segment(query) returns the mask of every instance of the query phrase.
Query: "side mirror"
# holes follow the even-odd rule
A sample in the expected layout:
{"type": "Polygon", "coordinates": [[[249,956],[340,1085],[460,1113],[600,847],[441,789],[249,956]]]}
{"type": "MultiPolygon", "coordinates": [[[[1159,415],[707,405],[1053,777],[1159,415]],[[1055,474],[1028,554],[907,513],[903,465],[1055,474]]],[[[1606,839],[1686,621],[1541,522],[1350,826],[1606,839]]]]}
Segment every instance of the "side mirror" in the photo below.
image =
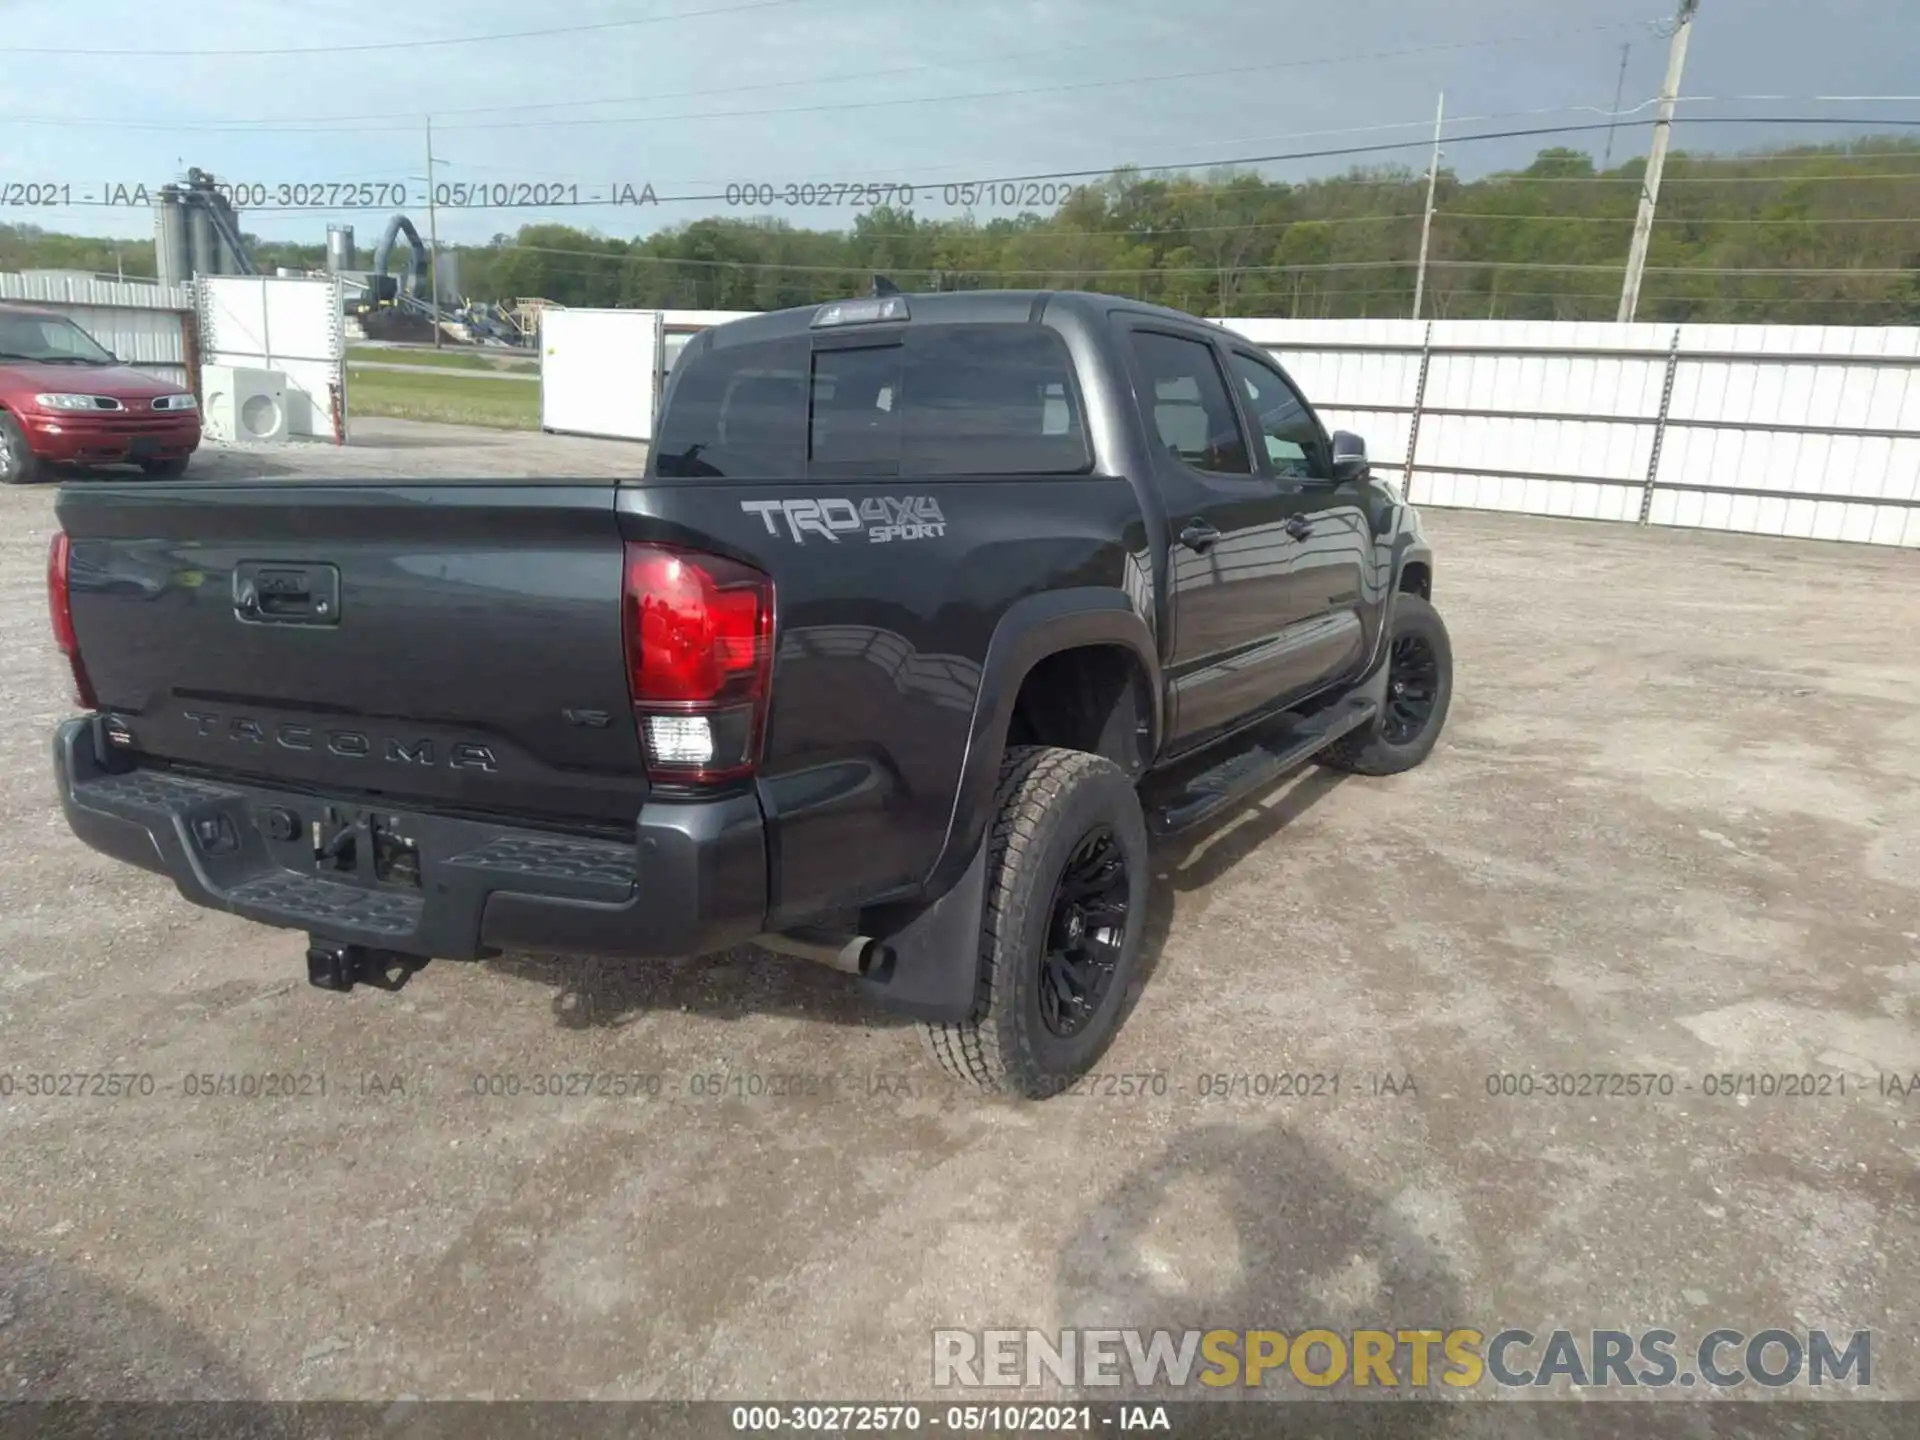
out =
{"type": "Polygon", "coordinates": [[[1366,479],[1371,473],[1365,441],[1358,434],[1340,429],[1331,435],[1332,455],[1332,478],[1337,483],[1344,484],[1366,479]]]}

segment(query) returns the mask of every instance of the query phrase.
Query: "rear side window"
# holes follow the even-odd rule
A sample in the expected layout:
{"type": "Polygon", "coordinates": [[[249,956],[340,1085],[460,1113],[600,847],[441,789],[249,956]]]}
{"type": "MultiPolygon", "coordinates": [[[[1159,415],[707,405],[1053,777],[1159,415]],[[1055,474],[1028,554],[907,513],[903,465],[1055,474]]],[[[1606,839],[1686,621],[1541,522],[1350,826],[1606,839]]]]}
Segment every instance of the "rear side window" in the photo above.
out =
{"type": "Polygon", "coordinates": [[[909,336],[902,434],[901,471],[916,475],[1073,474],[1090,468],[1091,460],[1067,351],[1056,332],[1038,325],[935,326],[909,336]]]}
{"type": "Polygon", "coordinates": [[[1149,331],[1136,331],[1131,338],[1144,383],[1151,387],[1152,417],[1160,442],[1188,466],[1207,473],[1252,474],[1251,460],[1228,391],[1211,347],[1198,341],[1149,331]]]}
{"type": "Polygon", "coordinates": [[[1057,333],[1035,324],[912,326],[866,343],[837,341],[815,351],[807,337],[710,351],[691,358],[663,418],[657,464],[660,475],[795,478],[808,474],[956,476],[1071,474],[1090,470],[1091,454],[1069,354],[1057,333]]]}

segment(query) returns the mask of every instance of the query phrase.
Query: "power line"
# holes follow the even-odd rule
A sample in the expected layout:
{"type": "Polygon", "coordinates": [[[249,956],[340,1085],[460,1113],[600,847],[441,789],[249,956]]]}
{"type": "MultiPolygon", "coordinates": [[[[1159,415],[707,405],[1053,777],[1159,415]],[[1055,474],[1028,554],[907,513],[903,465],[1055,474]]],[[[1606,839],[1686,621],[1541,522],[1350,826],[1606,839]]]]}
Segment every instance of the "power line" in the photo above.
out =
{"type": "MultiPolygon", "coordinates": [[[[1920,225],[1920,217],[1717,217],[1660,215],[1657,224],[1730,225],[1866,225],[1881,224],[1920,225]]],[[[1436,211],[1437,216],[1450,219],[1632,224],[1634,216],[1569,215],[1565,214],[1522,214],[1458,211],[1436,211]]]]}
{"type": "MultiPolygon", "coordinates": [[[[1328,127],[1250,137],[1225,137],[1148,146],[1149,153],[1192,149],[1197,146],[1222,146],[1375,134],[1394,130],[1429,129],[1433,121],[1429,120],[1380,123],[1360,126],[1328,127]]],[[[951,170],[958,178],[932,182],[940,185],[970,183],[969,177],[981,169],[1001,163],[972,160],[927,159],[912,165],[877,171],[863,171],[864,180],[882,180],[911,175],[925,176],[928,170],[951,170]]],[[[1556,107],[1458,118],[1458,123],[1591,111],[1593,107],[1556,107]]],[[[1219,161],[1186,159],[1149,167],[1133,161],[1123,168],[1169,170],[1202,169],[1218,165],[1219,161]]],[[[520,176],[525,174],[525,167],[505,167],[453,161],[464,171],[520,176]]],[[[1403,183],[1397,179],[1347,175],[1339,178],[1343,185],[1389,186],[1403,183]]],[[[652,183],[714,183],[713,175],[694,177],[650,177],[652,183]]],[[[578,180],[579,175],[541,169],[542,178],[549,180],[578,180]]]]}
{"type": "MultiPolygon", "coordinates": [[[[1622,54],[1613,107],[1614,116],[1619,116],[1632,47],[1630,42],[1621,46],[1622,54]]],[[[1615,136],[1615,127],[1609,127],[1602,169],[1610,168],[1615,136]]]]}
{"type": "MultiPolygon", "coordinates": [[[[1426,140],[1387,142],[1154,165],[1127,165],[970,178],[958,183],[982,188],[1061,180],[1118,180],[1128,176],[1236,167],[1384,153],[1426,146],[1426,140]]],[[[1454,144],[1588,132],[1606,128],[1605,124],[1589,124],[1519,128],[1450,137],[1454,144]]],[[[528,209],[545,210],[607,208],[611,202],[584,202],[577,204],[537,204],[471,205],[458,208],[474,212],[528,209]]],[[[287,213],[318,215],[361,212],[363,207],[253,206],[244,213],[259,215],[287,213]]],[[[726,202],[738,198],[721,192],[655,195],[654,204],[726,202]]],[[[106,201],[80,201],[44,208],[61,209],[90,207],[125,208],[106,201]]],[[[1652,121],[1629,122],[1648,125],[1652,121]]]]}
{"type": "MultiPolygon", "coordinates": [[[[463,123],[441,127],[448,132],[510,131],[626,125],[883,109],[1071,93],[1191,80],[1217,80],[1224,77],[1270,73],[1333,62],[1325,59],[1284,61],[1228,67],[1212,66],[1147,74],[949,94],[834,101],[753,109],[726,109],[656,114],[463,123]]],[[[300,134],[385,132],[389,126],[318,124],[287,125],[270,122],[227,122],[196,124],[115,123],[111,128],[158,130],[170,133],[185,129],[211,134],[242,129],[251,133],[296,133],[300,134]]],[[[1342,58],[1338,63],[1374,60],[1389,55],[1420,53],[1414,50],[1342,58]]],[[[75,122],[50,118],[30,123],[70,124],[75,122]]]]}
{"type": "MultiPolygon", "coordinates": [[[[1806,182],[1840,182],[1890,180],[1920,180],[1920,171],[1902,171],[1801,175],[1694,176],[1680,175],[1665,177],[1663,186],[1679,184],[1796,184],[1806,182]]],[[[1518,173],[1502,173],[1488,176],[1474,183],[1505,187],[1523,185],[1620,185],[1639,186],[1641,182],[1634,178],[1545,176],[1534,176],[1518,173]]]]}
{"type": "MultiPolygon", "coordinates": [[[[972,178],[958,183],[988,187],[1054,180],[1097,180],[1132,175],[1216,169],[1331,158],[1341,158],[1425,148],[1427,140],[1416,139],[1258,155],[1147,165],[1124,165],[972,178]]],[[[1572,125],[1527,127],[1450,136],[1447,143],[1456,144],[1585,133],[1608,129],[1607,123],[1591,123],[1572,125]]],[[[660,204],[674,203],[728,201],[725,191],[655,197],[660,204]]],[[[1720,123],[1798,123],[1791,117],[1728,117],[1720,123]]],[[[1650,126],[1657,122],[1648,119],[1625,122],[1635,126],[1650,126]]],[[[1912,121],[1890,122],[1920,126],[1920,118],[1912,121]]],[[[470,208],[534,208],[530,207],[475,207],[470,208]]]]}
{"type": "MultiPolygon", "coordinates": [[[[1048,176],[1032,175],[1020,179],[1108,175],[1120,171],[1164,173],[1218,168],[1296,158],[1322,158],[1372,151],[1415,148],[1425,142],[1411,141],[1399,144],[1303,152],[1298,156],[1263,156],[1220,159],[1190,159],[1151,165],[1127,163],[1098,170],[1057,171],[1048,176]]],[[[1847,171],[1813,174],[1724,176],[1677,174],[1666,176],[1664,184],[1739,184],[1842,183],[1857,181],[1920,180],[1920,171],[1847,171]]],[[[1819,160],[1920,158],[1920,144],[1905,150],[1859,152],[1845,157],[1827,151],[1809,155],[1706,156],[1683,153],[1675,157],[1675,165],[1685,168],[1706,164],[1814,163],[1819,160]]],[[[1510,187],[1528,185],[1639,186],[1641,182],[1633,177],[1531,175],[1524,172],[1496,172],[1465,183],[1480,186],[1510,187]]],[[[1410,188],[1423,182],[1423,176],[1409,172],[1406,176],[1383,177],[1349,174],[1286,182],[1296,188],[1325,184],[1379,188],[1410,188]]],[[[1418,126],[1431,127],[1431,119],[1424,121],[1312,130],[1260,137],[1269,140],[1366,133],[1418,126]]],[[[344,213],[354,207],[246,206],[247,213],[344,213]]],[[[915,185],[914,189],[969,185],[983,186],[1013,182],[1007,176],[993,179],[943,180],[915,185]]],[[[520,176],[526,167],[499,167],[452,161],[461,171],[520,176]]],[[[393,184],[390,175],[338,178],[327,185],[393,184]]],[[[1450,137],[1459,142],[1512,136],[1556,133],[1548,129],[1450,137]]],[[[950,169],[965,177],[969,161],[928,161],[929,169],[950,169]]],[[[543,183],[578,180],[577,173],[542,170],[543,183]]],[[[897,171],[862,172],[868,181],[917,172],[910,168],[897,171]]],[[[714,196],[699,195],[679,198],[726,200],[725,194],[714,196]]],[[[1609,127],[1576,125],[1569,130],[1589,130],[1609,127]]],[[[1557,112],[1512,112],[1522,114],[1557,112]]]]}
{"type": "MultiPolygon", "coordinates": [[[[1006,232],[1011,239],[1016,237],[1022,241],[1095,237],[1139,238],[1160,237],[1176,238],[1187,235],[1221,233],[1257,233],[1272,230],[1283,230],[1303,225],[1332,225],[1378,223],[1421,219],[1419,212],[1328,217],[1299,217],[1285,220],[1252,222],[1234,225],[1160,225],[1110,229],[1027,230],[1006,232]]],[[[981,233],[988,233],[982,226],[981,233]]]]}
{"type": "MultiPolygon", "coordinates": [[[[1901,267],[1765,267],[1743,266],[1646,266],[1647,274],[1690,275],[1717,277],[1768,277],[1904,278],[1915,273],[1912,269],[1901,267]]],[[[1586,272],[1619,272],[1625,268],[1624,263],[1587,263],[1471,260],[1430,261],[1435,267],[1457,269],[1517,269],[1575,273],[1586,272]]]]}
{"type": "MultiPolygon", "coordinates": [[[[616,253],[585,251],[569,248],[511,244],[499,247],[486,247],[483,253],[524,252],[592,258],[623,264],[627,262],[703,268],[739,268],[827,274],[864,273],[872,268],[870,261],[828,265],[802,263],[704,259],[655,255],[639,251],[616,253]]],[[[994,267],[990,271],[970,270],[966,273],[990,273],[994,275],[1028,277],[1069,273],[1083,275],[1218,275],[1219,265],[1184,267],[1110,267],[1058,264],[1040,267],[994,267]]],[[[1230,267],[1237,274],[1276,273],[1307,273],[1345,270],[1412,269],[1414,263],[1402,259],[1230,267]]],[[[931,275],[962,267],[940,266],[919,267],[891,266],[888,272],[900,275],[931,275]]]]}
{"type": "MultiPolygon", "coordinates": [[[[750,269],[829,274],[864,273],[872,268],[870,258],[829,265],[775,261],[686,258],[630,250],[613,252],[511,243],[496,247],[472,247],[483,254],[514,252],[568,256],[612,262],[615,268],[628,262],[710,269],[750,269]]],[[[959,268],[971,273],[1018,277],[1058,275],[1217,275],[1221,267],[1214,265],[1187,267],[1110,267],[1059,264],[1039,267],[995,267],[985,270],[948,266],[891,267],[892,274],[929,275],[959,268]]],[[[1722,276],[1812,276],[1858,278],[1904,277],[1914,272],[1903,268],[1811,268],[1648,266],[1647,274],[1722,276]]],[[[1475,271],[1510,270],[1579,273],[1618,273],[1625,264],[1481,260],[1429,260],[1430,268],[1475,271]]],[[[1234,274],[1295,274],[1351,270],[1416,269],[1416,262],[1404,259],[1232,266],[1234,274]]]]}
{"type": "MultiPolygon", "coordinates": [[[[1356,54],[1299,58],[1253,66],[1198,69],[1159,75],[1140,75],[1021,89],[742,111],[708,111],[663,115],[607,117],[443,126],[443,130],[539,128],[796,113],[1048,93],[1163,81],[1361,63],[1442,52],[1561,40],[1590,33],[1638,28],[1641,22],[1616,22],[1573,30],[1447,42],[1356,54]]],[[[235,128],[325,132],[383,130],[385,126],[366,127],[334,124],[341,119],[392,119],[417,117],[418,109],[358,117],[269,117],[166,123],[109,117],[3,116],[10,123],[101,126],[111,128],[218,131],[235,128]]],[[[1008,54],[892,69],[871,69],[812,79],[733,87],[702,86],[697,89],[609,98],[435,111],[436,116],[630,103],[643,105],[659,99],[717,95],[819,83],[834,83],[1013,58],[1032,58],[1032,49],[1008,54]]],[[[627,21],[452,40],[269,50],[192,51],[180,50],[98,51],[25,50],[7,46],[10,53],[85,53],[97,55],[270,55],[394,49],[405,45],[454,44],[601,29],[810,2],[806,0],[756,0],[749,4],[627,21]]],[[[1045,55],[1108,47],[1104,44],[1045,51],[1045,55]]]]}
{"type": "Polygon", "coordinates": [[[37,47],[8,44],[0,48],[3,53],[33,55],[75,55],[87,57],[254,57],[335,54],[443,47],[605,31],[808,3],[814,0],[747,0],[741,3],[707,9],[584,24],[455,37],[409,40],[393,39],[337,45],[218,49],[179,49],[148,47],[119,49],[84,46],[37,47]]]}
{"type": "Polygon", "coordinates": [[[1708,96],[1680,96],[1678,102],[1682,104],[1711,103],[1781,103],[1911,103],[1920,102],[1920,95],[1807,95],[1763,94],[1758,95],[1708,96]]]}
{"type": "MultiPolygon", "coordinates": [[[[1431,121],[1419,121],[1325,128],[1254,137],[1242,137],[1206,142],[1182,142],[1182,146],[1157,146],[1152,149],[1164,150],[1204,143],[1223,145],[1367,134],[1406,128],[1410,125],[1429,126],[1431,121]]],[[[296,187],[270,184],[258,187],[268,190],[296,188],[322,191],[364,185],[391,187],[399,183],[389,174],[333,177],[323,182],[304,182],[296,187]]],[[[865,172],[865,180],[879,180],[902,174],[923,174],[925,169],[951,169],[964,176],[983,162],[950,160],[926,161],[923,168],[908,167],[898,170],[865,172]]],[[[453,167],[463,173],[469,172],[526,177],[526,166],[502,167],[442,158],[438,164],[453,167]]],[[[578,172],[558,171],[542,165],[540,169],[540,183],[550,188],[561,182],[577,182],[582,178],[578,172]]],[[[242,204],[237,207],[252,213],[278,213],[296,210],[317,213],[335,213],[322,206],[251,206],[242,204]]],[[[1122,168],[1174,170],[1214,167],[1220,162],[1208,160],[1183,160],[1154,167],[1131,165],[1122,168]]],[[[1339,182],[1344,185],[1389,186],[1403,183],[1396,179],[1379,179],[1356,176],[1342,176],[1339,182]]],[[[971,184],[997,183],[963,179],[915,185],[906,182],[893,188],[930,188],[971,184]]],[[[230,196],[255,187],[255,182],[244,180],[219,182],[219,188],[230,196]]],[[[713,177],[706,176],[669,181],[654,175],[643,183],[713,183],[713,177]]],[[[587,177],[587,184],[607,183],[605,173],[587,177]]],[[[1529,115],[1563,112],[1556,110],[1510,112],[1529,115]]],[[[17,118],[0,116],[0,123],[14,123],[17,118]]],[[[63,209],[71,206],[56,205],[42,208],[63,209]]],[[[407,118],[418,120],[421,116],[413,115],[407,118]]],[[[392,127],[381,127],[384,134],[392,127]]],[[[75,204],[103,203],[84,201],[75,204]]],[[[342,210],[353,207],[334,207],[342,210]]]]}
{"type": "MultiPolygon", "coordinates": [[[[1223,137],[1203,141],[1193,140],[1144,147],[1149,154],[1199,145],[1218,146],[1267,143],[1330,136],[1367,134],[1398,130],[1430,131],[1431,118],[1395,122],[1386,122],[1360,126],[1332,127],[1248,137],[1223,137]]],[[[1571,105],[1456,116],[1447,123],[1453,125],[1570,114],[1590,114],[1606,118],[1630,115],[1647,107],[1642,105],[1614,113],[1595,106],[1571,105]]],[[[865,171],[868,179],[923,173],[926,169],[954,169],[962,172],[991,162],[927,159],[911,165],[882,171],[865,171]]],[[[525,167],[490,166],[473,162],[458,162],[462,169],[509,175],[521,175],[525,167]]],[[[1346,175],[1339,178],[1342,185],[1395,185],[1402,181],[1346,175]]],[[[713,177],[674,177],[668,182],[655,175],[654,183],[709,183],[713,177]]],[[[555,179],[578,179],[577,175],[549,172],[543,168],[542,174],[555,179]]],[[[1203,166],[1213,162],[1182,161],[1176,167],[1203,166]]],[[[1611,183],[1638,183],[1630,180],[1611,183]]]]}
{"type": "MultiPolygon", "coordinates": [[[[1672,158],[1672,164],[1681,167],[1752,165],[1792,165],[1838,160],[1911,159],[1920,158],[1920,143],[1903,139],[1888,149],[1864,149],[1843,141],[1840,146],[1808,144],[1764,151],[1707,153],[1679,151],[1672,158]]],[[[1875,136],[1876,141],[1890,140],[1894,137],[1875,136]]]]}

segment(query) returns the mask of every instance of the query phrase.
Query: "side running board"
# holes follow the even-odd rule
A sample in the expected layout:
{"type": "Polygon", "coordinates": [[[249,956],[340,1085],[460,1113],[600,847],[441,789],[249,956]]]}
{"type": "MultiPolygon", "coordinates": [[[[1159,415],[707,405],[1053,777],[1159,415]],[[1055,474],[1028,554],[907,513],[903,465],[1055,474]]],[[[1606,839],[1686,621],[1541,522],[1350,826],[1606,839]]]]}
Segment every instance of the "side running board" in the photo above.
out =
{"type": "Polygon", "coordinates": [[[1295,717],[1292,723],[1266,727],[1252,744],[1211,768],[1189,777],[1175,790],[1150,803],[1148,814],[1149,831],[1156,836],[1171,836],[1202,825],[1251,794],[1265,788],[1330,745],[1375,718],[1377,707],[1371,699],[1352,697],[1309,716],[1295,717]]]}

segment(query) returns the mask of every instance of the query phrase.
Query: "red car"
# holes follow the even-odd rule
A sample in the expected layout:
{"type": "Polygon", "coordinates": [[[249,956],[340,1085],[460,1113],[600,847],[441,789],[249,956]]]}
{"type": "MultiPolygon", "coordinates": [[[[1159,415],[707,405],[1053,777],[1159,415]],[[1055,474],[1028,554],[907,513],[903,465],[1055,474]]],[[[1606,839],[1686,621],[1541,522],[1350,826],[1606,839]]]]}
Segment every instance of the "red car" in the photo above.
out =
{"type": "Polygon", "coordinates": [[[19,484],[38,479],[48,464],[137,464],[150,476],[181,475],[201,438],[201,421],[195,396],[180,386],[126,366],[68,318],[55,312],[0,304],[0,482],[19,484]]]}

